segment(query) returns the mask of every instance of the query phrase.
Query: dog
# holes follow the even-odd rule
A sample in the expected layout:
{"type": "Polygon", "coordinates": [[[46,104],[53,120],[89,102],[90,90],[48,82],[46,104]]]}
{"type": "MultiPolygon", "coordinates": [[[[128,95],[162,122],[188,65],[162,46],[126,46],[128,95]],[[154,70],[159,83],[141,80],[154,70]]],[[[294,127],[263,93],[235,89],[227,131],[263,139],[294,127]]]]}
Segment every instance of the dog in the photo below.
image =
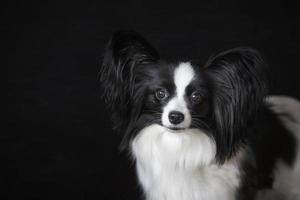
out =
{"type": "Polygon", "coordinates": [[[299,145],[300,137],[300,102],[289,97],[275,97],[269,96],[269,76],[268,69],[259,52],[251,48],[243,47],[227,50],[210,57],[204,66],[191,62],[171,62],[161,59],[157,50],[140,35],[133,31],[118,31],[112,37],[106,47],[100,72],[100,84],[103,98],[111,115],[114,130],[124,135],[120,147],[130,152],[135,163],[139,182],[144,192],[145,200],[248,200],[269,198],[274,199],[300,199],[299,191],[300,183],[299,175],[300,171],[299,145]]]}

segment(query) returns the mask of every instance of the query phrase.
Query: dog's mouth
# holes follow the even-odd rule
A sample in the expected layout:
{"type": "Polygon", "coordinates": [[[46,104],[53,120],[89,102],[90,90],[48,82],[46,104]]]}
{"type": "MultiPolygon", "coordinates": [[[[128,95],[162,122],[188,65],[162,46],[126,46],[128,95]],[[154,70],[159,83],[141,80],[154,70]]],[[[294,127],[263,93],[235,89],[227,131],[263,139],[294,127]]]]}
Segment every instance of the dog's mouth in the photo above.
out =
{"type": "Polygon", "coordinates": [[[165,127],[172,132],[183,132],[181,131],[186,130],[186,128],[180,127],[165,127]]]}

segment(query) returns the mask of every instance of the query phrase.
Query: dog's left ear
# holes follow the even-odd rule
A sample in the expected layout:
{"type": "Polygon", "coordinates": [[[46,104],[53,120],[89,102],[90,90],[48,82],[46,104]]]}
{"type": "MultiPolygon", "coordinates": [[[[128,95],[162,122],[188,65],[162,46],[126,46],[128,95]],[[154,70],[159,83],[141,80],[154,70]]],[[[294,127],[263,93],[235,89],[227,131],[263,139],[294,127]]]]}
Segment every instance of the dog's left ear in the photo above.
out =
{"type": "Polygon", "coordinates": [[[230,50],[224,51],[209,59],[204,69],[212,83],[213,87],[213,101],[214,111],[213,115],[216,129],[215,132],[216,141],[218,148],[217,154],[220,161],[223,161],[234,152],[237,145],[245,135],[247,129],[255,117],[259,109],[262,105],[267,92],[267,77],[266,67],[260,54],[256,50],[249,48],[236,48],[230,50]]]}
{"type": "MultiPolygon", "coordinates": [[[[123,122],[128,117],[130,98],[133,92],[133,86],[135,79],[135,73],[136,69],[143,65],[155,62],[160,58],[157,52],[144,38],[134,31],[117,31],[112,37],[108,43],[105,51],[102,66],[100,70],[100,84],[103,93],[102,95],[106,103],[113,115],[114,121],[115,122],[119,121],[119,123],[123,122]]],[[[115,128],[120,128],[121,124],[115,124],[115,128]]]]}

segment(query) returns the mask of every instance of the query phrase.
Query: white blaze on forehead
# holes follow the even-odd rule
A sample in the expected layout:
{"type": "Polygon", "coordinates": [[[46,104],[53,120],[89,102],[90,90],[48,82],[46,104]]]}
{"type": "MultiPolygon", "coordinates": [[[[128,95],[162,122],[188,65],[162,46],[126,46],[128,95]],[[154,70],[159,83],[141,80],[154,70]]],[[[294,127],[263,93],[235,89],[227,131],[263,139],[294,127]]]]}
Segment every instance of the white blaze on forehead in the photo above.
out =
{"type": "Polygon", "coordinates": [[[194,79],[195,73],[190,63],[188,62],[184,62],[186,63],[180,63],[178,67],[175,69],[174,76],[174,82],[176,87],[177,97],[180,98],[184,97],[186,87],[190,84],[193,79],[194,79]]]}
{"type": "Polygon", "coordinates": [[[190,126],[191,122],[191,115],[187,106],[187,103],[184,98],[186,88],[192,81],[194,79],[195,73],[190,63],[186,62],[187,63],[180,63],[178,67],[175,69],[174,74],[174,80],[173,80],[176,88],[176,92],[174,98],[170,99],[166,106],[164,107],[162,117],[162,123],[164,126],[171,127],[183,128],[187,128],[190,126]],[[169,118],[169,113],[173,111],[176,111],[181,112],[184,116],[184,121],[179,124],[175,125],[170,123],[169,118]]]}

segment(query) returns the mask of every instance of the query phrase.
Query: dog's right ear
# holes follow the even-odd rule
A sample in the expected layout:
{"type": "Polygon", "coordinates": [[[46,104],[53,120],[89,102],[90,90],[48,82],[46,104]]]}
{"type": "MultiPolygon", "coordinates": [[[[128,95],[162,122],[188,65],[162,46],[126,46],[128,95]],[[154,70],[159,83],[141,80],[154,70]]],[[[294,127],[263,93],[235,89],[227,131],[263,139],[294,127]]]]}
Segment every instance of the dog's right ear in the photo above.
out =
{"type": "Polygon", "coordinates": [[[114,114],[119,118],[126,117],[129,111],[125,109],[129,107],[130,100],[130,96],[132,95],[136,69],[141,65],[153,63],[159,59],[159,56],[156,50],[141,36],[137,33],[133,31],[117,31],[113,36],[108,43],[105,51],[102,65],[99,76],[100,80],[100,84],[102,89],[103,94],[102,95],[107,105],[114,114]]]}

